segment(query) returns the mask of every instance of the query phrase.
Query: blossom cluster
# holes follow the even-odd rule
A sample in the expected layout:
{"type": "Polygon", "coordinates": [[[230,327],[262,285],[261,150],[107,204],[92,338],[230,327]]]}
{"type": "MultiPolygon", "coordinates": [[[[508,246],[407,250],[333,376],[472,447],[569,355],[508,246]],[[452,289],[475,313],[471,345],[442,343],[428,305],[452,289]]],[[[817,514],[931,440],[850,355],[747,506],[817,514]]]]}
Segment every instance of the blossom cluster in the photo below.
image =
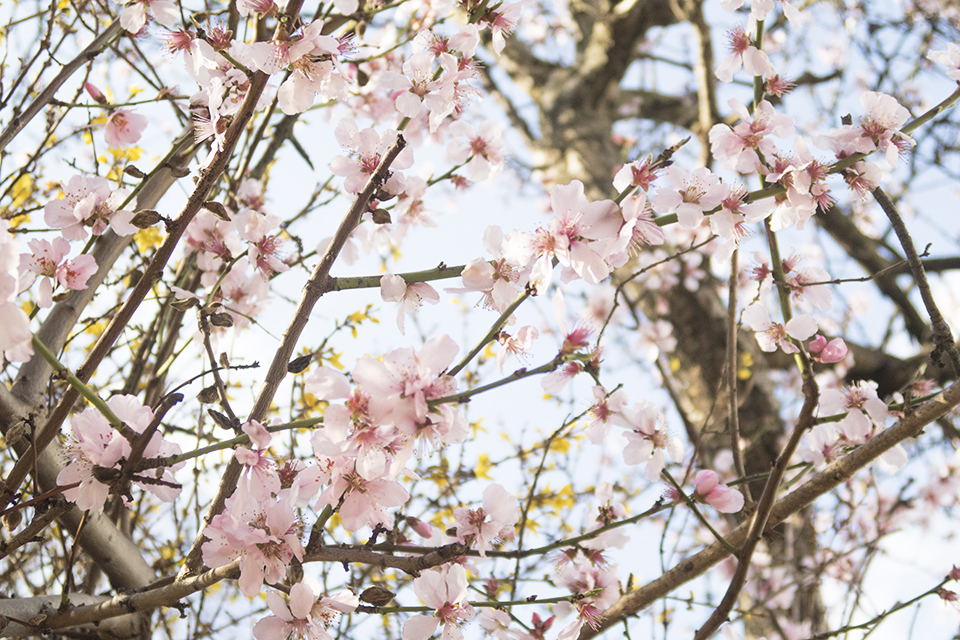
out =
{"type": "MultiPolygon", "coordinates": [[[[703,272],[698,255],[660,266],[668,238],[655,214],[677,217],[676,238],[689,239],[706,226],[721,239],[713,257],[727,259],[754,225],[767,221],[772,232],[798,227],[835,201],[828,181],[832,164],[810,152],[810,145],[839,161],[879,151],[891,167],[916,144],[904,129],[910,113],[890,94],[864,92],[859,124],[846,124],[809,140],[797,134],[794,120],[763,99],[751,110],[734,98],[727,104],[740,122],[715,125],[709,132],[710,150],[719,167],[742,176],[757,174],[777,195],[762,199],[706,168],[690,170],[666,162],[638,161],[625,165],[612,181],[619,199],[589,200],[580,181],[551,186],[549,220],[532,231],[489,226],[483,238],[486,254],[465,264],[456,293],[479,294],[479,304],[502,315],[521,294],[544,292],[554,283],[597,285],[630,261],[650,271],[647,283],[654,292],[682,283],[693,290],[703,272]],[[791,141],[785,151],[772,138],[791,141]]],[[[450,401],[459,388],[449,370],[459,349],[450,337],[438,334],[422,346],[362,358],[348,375],[322,366],[306,380],[306,391],[325,403],[323,427],[310,439],[315,463],[275,462],[270,455],[271,432],[255,420],[242,426],[253,446],[236,449],[245,470],[236,491],[204,530],[203,561],[214,568],[239,560],[241,593],[250,597],[284,577],[291,562],[304,559],[302,510],[335,511],[348,532],[386,524],[410,497],[400,480],[417,477],[410,459],[466,440],[470,430],[462,411],[450,401]]],[[[428,28],[418,35],[406,60],[385,52],[366,65],[377,72],[371,82],[359,83],[357,65],[349,64],[356,42],[324,34],[324,19],[302,24],[284,39],[247,44],[218,26],[201,35],[185,28],[169,32],[166,46],[179,55],[200,89],[189,99],[198,142],[210,142],[209,163],[226,142],[226,133],[250,89],[250,69],[282,79],[275,95],[284,114],[300,114],[320,99],[341,102],[374,125],[363,128],[353,116],[339,119],[334,134],[343,151],[330,165],[345,194],[358,194],[401,134],[416,142],[429,137],[446,141],[446,159],[462,173],[449,178],[458,186],[494,178],[504,167],[503,135],[494,122],[471,125],[459,117],[480,92],[476,82],[481,29],[490,28],[495,53],[502,53],[523,2],[496,5],[448,37],[428,28]]],[[[39,305],[51,306],[54,282],[67,289],[82,290],[98,265],[86,254],[68,261],[69,243],[112,230],[120,235],[134,234],[133,213],[123,208],[129,194],[99,177],[74,176],[46,206],[44,220],[62,236],[28,243],[32,253],[20,256],[13,236],[0,232],[0,289],[6,332],[2,348],[9,359],[25,359],[30,351],[26,317],[12,301],[39,277],[39,305]]],[[[200,282],[242,327],[266,305],[270,279],[290,268],[281,218],[264,210],[262,183],[242,179],[229,207],[202,211],[187,228],[186,243],[202,273],[200,282]]],[[[650,402],[629,402],[626,392],[596,385],[584,432],[593,444],[604,443],[613,426],[623,429],[623,462],[643,466],[646,479],[659,482],[669,460],[683,461],[683,445],[668,429],[665,415],[650,402]]],[[[363,250],[388,254],[412,226],[434,224],[423,199],[431,181],[404,172],[415,166],[412,146],[399,154],[341,256],[348,264],[363,250]],[[379,205],[395,198],[392,224],[378,222],[379,205]]],[[[106,481],[132,455],[131,438],[92,408],[74,417],[68,465],[57,478],[67,497],[83,509],[101,510],[113,486],[106,481]]],[[[618,598],[616,567],[603,562],[602,549],[624,545],[623,532],[605,531],[564,556],[553,582],[585,596],[555,609],[557,616],[575,613],[576,619],[558,637],[576,638],[584,624],[596,627],[603,611],[618,598]]],[[[822,393],[820,415],[844,417],[817,425],[807,437],[806,461],[819,464],[873,437],[889,414],[873,386],[863,384],[822,393]]],[[[258,640],[288,637],[328,638],[325,626],[360,602],[351,591],[327,597],[316,583],[306,580],[292,585],[288,599],[271,590],[266,597],[272,613],[253,628],[258,640]]],[[[848,354],[842,339],[827,340],[813,311],[775,320],[761,299],[743,309],[742,319],[765,352],[807,353],[821,363],[842,362],[848,354]]],[[[425,640],[442,624],[444,640],[460,638],[459,625],[474,617],[462,564],[427,571],[414,581],[414,591],[436,614],[409,618],[403,628],[403,640],[425,640]]],[[[519,516],[518,500],[499,484],[490,484],[477,507],[455,509],[456,539],[484,556],[497,544],[512,539],[519,516]]],[[[567,328],[560,290],[554,298],[562,341],[555,370],[542,380],[546,393],[558,393],[570,378],[588,371],[596,380],[601,352],[588,341],[596,325],[567,328]]],[[[766,80],[768,92],[777,95],[785,88],[769,59],[741,25],[730,34],[730,52],[714,73],[726,83],[742,70],[766,80]]],[[[791,303],[826,312],[832,307],[827,273],[792,256],[776,265],[791,303]]],[[[436,304],[441,296],[431,285],[388,273],[379,281],[382,300],[398,304],[398,327],[424,303],[436,304]]],[[[741,510],[744,496],[708,469],[695,475],[692,499],[728,514],[741,510]]],[[[163,0],[124,0],[120,23],[130,34],[142,31],[149,20],[171,27],[178,18],[174,3],[163,0]]],[[[147,124],[145,117],[117,108],[105,120],[105,138],[111,149],[136,143],[147,124]]],[[[855,195],[864,196],[879,185],[882,167],[864,158],[836,172],[855,195]]],[[[497,366],[531,351],[541,332],[533,326],[500,331],[497,366]]],[[[145,433],[154,414],[130,396],[115,396],[107,405],[135,435],[145,433]]],[[[129,480],[165,501],[180,493],[169,467],[150,474],[134,474],[129,480]]],[[[639,330],[654,357],[676,345],[664,323],[650,323],[639,330]]],[[[593,531],[627,516],[608,486],[597,487],[602,506],[593,531]]],[[[271,0],[242,0],[236,3],[241,16],[276,16],[280,8],[271,0]]],[[[154,432],[141,453],[147,459],[173,455],[180,450],[154,432]]],[[[930,56],[957,77],[960,55],[954,46],[930,56]]],[[[773,269],[761,259],[755,272],[761,298],[771,292],[773,269]]],[[[507,633],[511,624],[492,610],[481,615],[485,627],[507,633]]],[[[762,22],[774,3],[755,1],[751,15],[762,22]]],[[[348,15],[358,8],[355,0],[335,0],[336,9],[348,15]]],[[[902,466],[906,453],[895,448],[884,460],[902,466]]],[[[796,22],[799,10],[783,1],[783,15],[796,22]]],[[[741,7],[742,0],[722,1],[728,12],[741,7]]]]}
{"type": "MultiPolygon", "coordinates": [[[[130,459],[137,436],[146,432],[154,420],[153,411],[139,402],[133,395],[117,395],[107,400],[107,405],[128,431],[124,432],[112,425],[99,409],[90,407],[74,416],[71,422],[72,439],[67,442],[66,453],[70,463],[57,475],[57,485],[67,487],[62,495],[83,510],[101,511],[117,480],[122,481],[120,474],[126,461],[130,459]]],[[[163,501],[172,502],[180,493],[181,487],[174,479],[173,473],[185,464],[181,462],[174,465],[132,473],[130,481],[163,501]]],[[[179,445],[169,442],[155,430],[145,444],[138,448],[142,460],[178,455],[181,451],[179,445]]],[[[120,495],[126,500],[125,492],[120,495]]]]}

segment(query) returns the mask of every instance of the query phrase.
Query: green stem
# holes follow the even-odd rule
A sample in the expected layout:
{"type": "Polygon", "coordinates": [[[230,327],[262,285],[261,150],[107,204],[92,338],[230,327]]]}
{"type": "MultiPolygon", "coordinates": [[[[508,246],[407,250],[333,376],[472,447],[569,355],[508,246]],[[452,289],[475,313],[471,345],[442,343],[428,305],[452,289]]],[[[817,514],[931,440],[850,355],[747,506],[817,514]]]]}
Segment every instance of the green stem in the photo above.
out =
{"type": "MultiPolygon", "coordinates": [[[[442,264],[440,266],[430,269],[420,271],[408,272],[394,275],[400,275],[408,285],[423,282],[459,277],[467,265],[448,267],[442,264]]],[[[379,288],[382,275],[346,277],[336,277],[331,287],[332,292],[351,289],[379,288]]]]}
{"type": "Polygon", "coordinates": [[[488,332],[463,360],[447,373],[454,377],[489,343],[496,339],[502,328],[516,309],[528,298],[532,295],[532,289],[528,289],[511,303],[504,311],[488,332]]]}
{"type": "Polygon", "coordinates": [[[116,416],[106,403],[97,394],[66,367],[60,363],[54,354],[34,335],[32,339],[33,347],[51,366],[56,371],[65,378],[68,383],[82,396],[104,415],[112,426],[122,432],[124,428],[122,421],[116,416]]]}

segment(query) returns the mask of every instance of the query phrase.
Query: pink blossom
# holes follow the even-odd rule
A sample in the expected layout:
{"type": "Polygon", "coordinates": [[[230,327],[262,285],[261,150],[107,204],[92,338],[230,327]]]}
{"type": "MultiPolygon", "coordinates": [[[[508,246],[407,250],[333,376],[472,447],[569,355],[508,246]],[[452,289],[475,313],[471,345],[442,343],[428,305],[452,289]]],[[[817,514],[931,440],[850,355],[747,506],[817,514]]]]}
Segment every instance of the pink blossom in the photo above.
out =
{"type": "MultiPolygon", "coordinates": [[[[355,195],[362,189],[369,177],[379,166],[383,155],[394,143],[398,134],[394,131],[386,131],[381,135],[371,128],[359,130],[352,119],[344,117],[336,127],[335,134],[340,145],[356,152],[355,157],[351,159],[344,156],[335,156],[331,164],[331,171],[336,175],[344,177],[344,190],[355,195]]],[[[405,187],[403,175],[400,171],[413,165],[413,153],[410,147],[405,147],[391,166],[392,174],[383,187],[388,193],[395,194],[401,193],[405,187]]]]}
{"type": "Polygon", "coordinates": [[[597,284],[609,274],[610,266],[603,260],[611,241],[617,238],[621,223],[617,205],[609,199],[590,203],[585,197],[583,184],[576,180],[568,184],[552,187],[550,195],[551,205],[555,215],[547,227],[541,227],[535,234],[534,249],[537,260],[530,280],[542,284],[548,283],[552,272],[552,261],[554,257],[564,266],[575,274],[591,284],[597,284]]]}
{"type": "Polygon", "coordinates": [[[822,423],[816,425],[805,434],[804,439],[807,448],[801,452],[801,458],[805,461],[818,466],[828,462],[832,462],[838,455],[841,449],[838,445],[836,431],[831,423],[822,423]]]}
{"type": "Polygon", "coordinates": [[[776,351],[778,345],[786,353],[799,353],[799,348],[788,339],[792,338],[802,341],[808,339],[817,331],[817,322],[811,315],[801,314],[792,318],[785,326],[770,320],[769,313],[765,307],[757,302],[746,308],[743,312],[742,317],[744,323],[756,332],[757,340],[762,350],[766,352],[776,351]]]}
{"type": "Polygon", "coordinates": [[[272,583],[284,577],[293,558],[302,560],[304,551],[300,539],[302,525],[298,520],[292,504],[287,500],[257,500],[248,492],[237,491],[227,501],[224,511],[217,515],[202,532],[207,539],[202,547],[203,561],[210,567],[220,567],[239,558],[241,575],[239,581],[240,590],[246,597],[253,597],[258,593],[264,581],[272,583]]]}
{"type": "Polygon", "coordinates": [[[509,614],[505,611],[495,609],[483,608],[478,615],[477,619],[487,634],[492,636],[498,640],[526,640],[532,637],[518,629],[510,629],[512,620],[509,614]]]}
{"type": "Polygon", "coordinates": [[[662,168],[659,163],[652,162],[651,158],[648,157],[642,161],[637,161],[624,165],[617,173],[614,178],[613,185],[618,193],[622,193],[629,188],[634,187],[638,187],[644,192],[648,191],[651,184],[657,179],[657,175],[662,168]]]}
{"type": "Polygon", "coordinates": [[[945,51],[931,51],[926,56],[931,60],[947,67],[946,75],[951,79],[960,82],[960,48],[957,44],[949,43],[945,51]]]}
{"type": "MultiPolygon", "coordinates": [[[[622,503],[614,501],[613,487],[609,483],[601,482],[596,486],[595,495],[599,502],[598,514],[594,523],[587,528],[587,533],[621,520],[627,517],[626,509],[622,503]]],[[[607,530],[579,544],[584,548],[592,550],[596,553],[590,555],[591,559],[600,558],[599,553],[607,549],[614,548],[622,549],[631,540],[624,527],[607,530]]]]}
{"type": "Polygon", "coordinates": [[[619,412],[626,406],[628,399],[626,393],[621,389],[607,395],[607,391],[601,385],[593,386],[594,403],[588,411],[589,418],[585,426],[585,432],[592,444],[601,444],[609,432],[610,426],[614,424],[629,428],[629,424],[619,412]]]}
{"type": "Polygon", "coordinates": [[[118,109],[111,113],[105,125],[105,141],[110,149],[123,148],[138,142],[149,121],[145,116],[123,109],[118,109]]]}
{"type": "Polygon", "coordinates": [[[441,640],[462,640],[463,635],[459,628],[462,622],[472,620],[475,613],[473,608],[467,601],[467,586],[466,571],[462,565],[454,564],[426,571],[419,577],[414,580],[414,590],[418,597],[429,607],[437,609],[432,616],[414,615],[403,624],[402,640],[425,640],[434,634],[439,624],[444,624],[441,640]]]}
{"type": "Polygon", "coordinates": [[[716,70],[716,77],[723,82],[731,82],[734,75],[742,66],[750,76],[761,76],[768,78],[777,75],[765,52],[756,48],[753,44],[751,37],[745,32],[742,26],[738,25],[735,29],[729,32],[729,48],[733,53],[722,61],[720,65],[716,70]]]}
{"type": "Polygon", "coordinates": [[[435,79],[434,56],[428,52],[415,53],[403,63],[403,74],[386,70],[381,77],[381,84],[384,88],[402,91],[397,95],[395,104],[397,111],[406,118],[417,118],[425,107],[430,113],[430,132],[436,131],[441,121],[454,110],[454,83],[457,79],[458,67],[457,59],[449,53],[440,53],[439,61],[442,72],[439,78],[435,79]]]}
{"type": "Polygon", "coordinates": [[[674,165],[664,169],[664,175],[674,188],[659,188],[651,199],[652,208],[660,214],[676,212],[680,226],[687,229],[696,228],[704,216],[704,212],[711,210],[718,206],[728,192],[728,188],[720,182],[718,177],[705,167],[698,168],[691,172],[684,168],[674,165]]]}
{"type": "Polygon", "coordinates": [[[51,227],[61,229],[63,237],[69,240],[84,240],[88,237],[87,226],[94,235],[101,235],[109,224],[118,235],[131,235],[139,230],[130,223],[134,214],[130,211],[117,209],[127,196],[126,190],[112,190],[106,179],[96,176],[87,178],[75,174],[67,184],[62,186],[64,198],[47,202],[44,208],[44,220],[51,227]]]}
{"type": "Polygon", "coordinates": [[[509,354],[522,355],[527,353],[532,347],[534,341],[538,338],[539,334],[538,330],[534,327],[530,326],[525,326],[516,331],[512,336],[501,330],[498,340],[502,346],[497,355],[498,372],[503,373],[503,364],[509,354]]]}
{"type": "Polygon", "coordinates": [[[571,561],[558,569],[554,578],[557,584],[576,594],[581,595],[600,588],[600,594],[583,597],[571,603],[564,602],[554,605],[554,612],[561,617],[575,611],[577,616],[573,623],[561,630],[557,640],[572,640],[577,637],[585,624],[597,630],[605,612],[619,597],[619,584],[617,578],[617,567],[613,565],[598,566],[593,563],[582,552],[578,552],[571,561]]]}
{"type": "Polygon", "coordinates": [[[794,117],[777,113],[773,106],[765,100],[760,102],[755,111],[752,118],[744,105],[736,99],[731,99],[728,103],[732,110],[740,117],[741,123],[732,128],[725,124],[717,124],[710,131],[711,153],[724,167],[748,174],[757,172],[761,167],[759,153],[771,158],[776,151],[776,145],[765,136],[773,135],[783,138],[794,135],[794,117]]]}
{"type": "Polygon", "coordinates": [[[266,16],[271,16],[276,14],[278,8],[274,0],[237,0],[236,5],[237,11],[241,16],[246,17],[253,15],[266,16]]]}
{"type": "Polygon", "coordinates": [[[861,381],[854,385],[841,390],[833,389],[824,390],[820,396],[819,414],[825,416],[847,414],[838,424],[844,436],[851,442],[859,444],[865,442],[872,431],[874,424],[883,425],[888,416],[887,406],[877,395],[877,383],[872,381],[861,381]]]}
{"type": "Polygon", "coordinates": [[[896,167],[898,156],[916,145],[915,141],[899,130],[910,117],[909,111],[905,108],[892,96],[877,92],[864,92],[861,96],[861,102],[867,114],[861,120],[861,126],[862,136],[872,140],[885,155],[890,166],[896,167]]]}
{"type": "Polygon", "coordinates": [[[881,181],[882,177],[882,172],[879,166],[872,162],[866,161],[859,161],[844,170],[843,177],[852,191],[861,198],[865,198],[877,188],[881,181]]]}
{"type": "Polygon", "coordinates": [[[107,98],[104,95],[96,86],[89,82],[85,82],[83,86],[85,91],[89,94],[91,98],[99,104],[107,104],[108,102],[107,98]]]}
{"type": "Polygon", "coordinates": [[[494,51],[499,56],[505,47],[505,40],[514,30],[519,19],[519,15],[523,7],[528,4],[529,0],[522,0],[509,4],[501,3],[494,5],[495,9],[489,9],[481,18],[478,24],[482,26],[490,25],[491,29],[494,51]]]}
{"type": "Polygon", "coordinates": [[[447,158],[455,164],[466,164],[464,170],[468,178],[474,182],[480,182],[496,176],[502,169],[505,162],[502,149],[503,142],[499,124],[494,121],[484,121],[477,130],[464,120],[458,120],[449,127],[448,132],[451,136],[461,136],[467,139],[465,143],[451,141],[447,146],[447,158]]]}
{"type": "Polygon", "coordinates": [[[138,33],[147,23],[148,10],[159,25],[170,26],[176,23],[180,16],[175,4],[169,0],[119,0],[121,4],[126,5],[120,16],[120,24],[128,33],[138,33]]]}
{"type": "Polygon", "coordinates": [[[626,434],[628,442],[623,451],[624,462],[631,465],[646,463],[645,470],[645,477],[652,482],[658,481],[661,473],[666,465],[666,454],[675,462],[680,462],[683,457],[682,441],[670,435],[666,428],[666,417],[649,404],[644,402],[635,404],[632,408],[624,407],[621,411],[629,430],[626,434]]]}
{"type": "Polygon", "coordinates": [[[828,311],[832,305],[832,293],[826,282],[830,281],[830,275],[820,266],[798,266],[805,260],[798,254],[792,253],[790,257],[782,262],[785,275],[785,283],[791,295],[791,299],[797,302],[804,299],[821,311],[828,311]]]}
{"type": "Polygon", "coordinates": [[[484,294],[479,304],[486,308],[491,308],[501,312],[518,296],[518,285],[521,280],[520,270],[507,260],[502,249],[504,241],[503,231],[499,226],[491,225],[485,231],[483,241],[484,248],[494,257],[492,261],[476,258],[468,263],[461,274],[463,288],[448,288],[444,290],[449,293],[480,292],[484,294]]]}
{"type": "Polygon", "coordinates": [[[695,487],[694,500],[711,505],[718,511],[722,513],[737,513],[742,509],[744,502],[743,495],[739,491],[719,482],[718,474],[711,470],[701,470],[695,477],[694,481],[695,487]]]}
{"type": "Polygon", "coordinates": [[[273,436],[259,421],[251,420],[243,425],[242,430],[250,439],[255,449],[240,446],[236,448],[235,454],[237,461],[244,465],[244,474],[240,481],[238,490],[248,491],[257,500],[266,500],[280,492],[281,484],[272,460],[266,454],[273,436]]]}
{"type": "Polygon", "coordinates": [[[0,350],[7,359],[18,362],[24,362],[33,355],[32,336],[29,326],[29,319],[26,314],[15,301],[17,295],[20,291],[19,284],[19,263],[21,259],[17,238],[9,232],[9,221],[0,218],[0,326],[4,327],[0,335],[0,350]]]}
{"type": "Polygon", "coordinates": [[[816,361],[827,364],[839,362],[845,359],[848,350],[842,338],[836,338],[828,342],[826,338],[820,335],[816,335],[814,339],[809,343],[808,348],[816,361]]]}
{"type": "MultiPolygon", "coordinates": [[[[339,59],[348,50],[349,44],[331,36],[323,34],[324,20],[316,20],[308,25],[303,31],[302,37],[289,45],[282,60],[283,66],[289,68],[290,74],[281,85],[277,94],[281,110],[289,116],[305,111],[312,106],[316,95],[319,94],[330,100],[346,99],[346,82],[343,77],[339,59]]],[[[271,62],[268,58],[261,63],[268,67],[271,62]]]]}
{"type": "Polygon", "coordinates": [[[310,376],[305,381],[305,390],[321,400],[328,400],[336,398],[347,398],[351,392],[351,386],[346,376],[332,368],[325,366],[321,366],[310,376]]]}
{"type": "Polygon", "coordinates": [[[264,281],[268,281],[273,275],[287,271],[289,267],[281,256],[281,252],[284,243],[279,234],[270,234],[273,230],[279,227],[281,221],[278,216],[258,212],[251,209],[243,209],[234,218],[234,223],[240,237],[248,243],[248,257],[264,281]]]}
{"type": "Polygon", "coordinates": [[[453,394],[456,390],[456,380],[444,372],[451,364],[459,348],[449,336],[442,334],[427,341],[418,353],[413,348],[393,350],[378,360],[367,355],[359,361],[353,371],[353,379],[369,396],[369,411],[374,421],[379,424],[388,420],[406,434],[416,434],[427,417],[429,400],[453,394]]]}
{"type": "Polygon", "coordinates": [[[32,239],[28,243],[31,253],[21,255],[20,266],[21,290],[27,290],[38,276],[42,277],[39,293],[38,305],[42,308],[49,308],[52,303],[52,280],[56,280],[63,287],[73,290],[87,289],[86,281],[97,270],[96,262],[92,255],[83,254],[71,260],[64,260],[70,249],[69,243],[60,236],[51,242],[41,239],[32,239]]]}
{"type": "Polygon", "coordinates": [[[392,480],[384,479],[368,480],[352,469],[347,462],[334,466],[332,482],[321,494],[316,504],[317,511],[326,506],[339,507],[338,511],[344,528],[349,531],[356,531],[366,526],[374,527],[378,524],[391,521],[392,517],[387,513],[386,509],[404,504],[409,498],[409,493],[398,483],[392,480]]]}
{"type": "Polygon", "coordinates": [[[641,192],[633,196],[626,198],[621,206],[621,211],[624,222],[619,232],[620,243],[617,248],[621,247],[631,255],[635,255],[641,251],[644,245],[663,245],[665,241],[665,235],[662,229],[654,220],[654,216],[645,192],[641,192]]]}
{"type": "Polygon", "coordinates": [[[253,627],[253,635],[258,640],[285,640],[292,639],[315,640],[332,640],[325,628],[338,619],[340,614],[354,612],[359,604],[359,598],[351,591],[345,590],[331,597],[321,596],[322,586],[310,577],[306,577],[303,581],[292,585],[288,601],[272,590],[266,594],[267,602],[273,614],[262,619],[253,627]]]}
{"type": "MultiPolygon", "coordinates": [[[[95,407],[89,407],[71,419],[72,440],[67,444],[67,453],[71,461],[57,476],[57,485],[63,486],[79,483],[79,487],[64,490],[64,496],[83,510],[101,511],[111,490],[110,486],[97,479],[95,472],[96,468],[120,470],[124,459],[132,454],[131,442],[119,433],[95,407]]],[[[109,408],[121,421],[135,433],[143,433],[150,425],[154,417],[151,409],[142,405],[133,395],[116,395],[106,402],[109,408]]],[[[160,476],[154,475],[154,471],[134,474],[132,482],[164,501],[171,502],[179,495],[181,487],[174,482],[172,472],[183,466],[182,462],[173,467],[164,468],[160,476]]],[[[160,433],[155,430],[142,453],[144,459],[180,454],[180,447],[164,440],[160,433]]]]}
{"type": "Polygon", "coordinates": [[[512,539],[514,535],[514,526],[519,518],[519,510],[517,498],[509,493],[499,484],[489,484],[483,494],[483,506],[476,509],[458,508],[454,510],[454,516],[457,520],[457,537],[460,542],[478,550],[482,557],[486,557],[486,551],[497,541],[512,539]]]}
{"type": "Polygon", "coordinates": [[[397,317],[397,324],[401,334],[405,335],[404,324],[405,316],[414,314],[424,303],[435,304],[439,303],[439,295],[433,287],[425,282],[415,283],[408,285],[402,276],[394,274],[385,274],[380,280],[381,297],[386,302],[400,302],[397,317]]]}

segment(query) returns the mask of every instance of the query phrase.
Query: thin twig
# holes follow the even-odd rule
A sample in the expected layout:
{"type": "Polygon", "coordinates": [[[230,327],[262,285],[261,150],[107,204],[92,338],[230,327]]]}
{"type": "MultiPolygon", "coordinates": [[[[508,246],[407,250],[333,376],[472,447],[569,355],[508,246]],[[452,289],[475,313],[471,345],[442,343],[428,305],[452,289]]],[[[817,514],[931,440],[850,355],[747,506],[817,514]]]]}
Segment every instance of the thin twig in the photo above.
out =
{"type": "MultiPolygon", "coordinates": [[[[735,249],[731,257],[730,274],[728,289],[727,335],[726,356],[727,361],[728,421],[731,451],[733,455],[734,467],[738,477],[742,478],[746,476],[743,454],[740,444],[739,411],[738,389],[737,385],[738,359],[737,336],[738,332],[737,311],[738,261],[738,249],[735,249]]],[[[750,504],[752,499],[748,485],[743,485],[745,503],[750,504]]]]}

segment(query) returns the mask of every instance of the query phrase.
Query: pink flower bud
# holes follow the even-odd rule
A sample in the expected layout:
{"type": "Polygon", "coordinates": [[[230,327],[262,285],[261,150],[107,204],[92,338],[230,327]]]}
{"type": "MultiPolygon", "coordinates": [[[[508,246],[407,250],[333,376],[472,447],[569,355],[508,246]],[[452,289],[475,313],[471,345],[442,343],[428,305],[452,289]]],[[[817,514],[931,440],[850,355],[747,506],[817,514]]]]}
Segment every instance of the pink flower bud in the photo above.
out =
{"type": "Polygon", "coordinates": [[[412,527],[422,538],[430,538],[433,534],[433,529],[431,525],[414,517],[408,517],[406,519],[408,525],[412,527]]]}
{"type": "Polygon", "coordinates": [[[92,83],[86,82],[83,86],[86,91],[90,96],[93,100],[100,104],[107,104],[108,100],[100,90],[95,86],[92,83]]]}
{"type": "Polygon", "coordinates": [[[846,356],[848,350],[844,342],[841,338],[836,338],[828,342],[825,337],[818,335],[809,343],[809,350],[813,354],[816,360],[822,363],[835,363],[843,360],[846,356]]]}

